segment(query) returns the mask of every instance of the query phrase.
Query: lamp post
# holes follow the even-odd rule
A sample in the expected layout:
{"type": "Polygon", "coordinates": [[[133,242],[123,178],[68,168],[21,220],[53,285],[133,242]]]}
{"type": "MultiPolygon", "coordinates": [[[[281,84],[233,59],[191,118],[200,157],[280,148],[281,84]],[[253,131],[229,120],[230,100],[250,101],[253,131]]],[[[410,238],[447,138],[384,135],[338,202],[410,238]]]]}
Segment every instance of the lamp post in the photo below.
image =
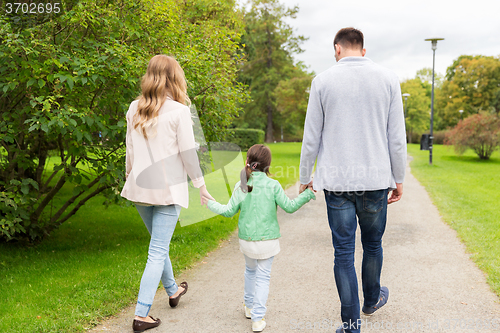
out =
{"type": "MultiPolygon", "coordinates": [[[[405,125],[405,129],[406,127],[407,110],[407,100],[410,95],[409,93],[403,93],[402,95],[404,98],[404,113],[405,125]]],[[[409,141],[408,138],[408,133],[407,136],[407,141],[409,141]]]]}
{"type": "Polygon", "coordinates": [[[462,121],[463,117],[463,114],[464,110],[459,110],[460,116],[462,121]]]}
{"type": "Polygon", "coordinates": [[[432,45],[433,55],[433,59],[432,80],[431,101],[431,106],[430,127],[429,148],[429,164],[432,165],[432,161],[433,141],[433,119],[434,111],[433,113],[434,91],[434,87],[435,59],[435,51],[437,48],[437,41],[442,40],[444,40],[444,38],[427,38],[429,39],[425,39],[425,41],[431,41],[432,45]]]}

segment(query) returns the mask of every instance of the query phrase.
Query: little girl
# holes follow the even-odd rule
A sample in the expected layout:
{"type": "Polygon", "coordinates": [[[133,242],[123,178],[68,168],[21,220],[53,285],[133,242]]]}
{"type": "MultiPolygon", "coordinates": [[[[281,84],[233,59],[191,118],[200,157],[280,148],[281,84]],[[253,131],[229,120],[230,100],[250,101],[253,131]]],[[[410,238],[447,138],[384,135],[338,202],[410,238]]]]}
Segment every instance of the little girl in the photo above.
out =
{"type": "Polygon", "coordinates": [[[244,296],[245,317],[252,319],[252,332],[262,332],[266,325],[264,318],[269,290],[271,267],[274,256],[280,252],[279,240],[280,230],[277,219],[277,204],[288,213],[293,213],[310,200],[315,198],[313,191],[308,188],[292,201],[287,197],[279,182],[268,177],[271,160],[271,152],[269,148],[261,144],[253,145],[248,151],[246,165],[240,174],[241,181],[236,184],[228,205],[222,205],[210,199],[207,205],[210,210],[225,217],[232,217],[241,209],[238,226],[239,230],[238,234],[241,252],[243,252],[246,262],[244,296]]]}

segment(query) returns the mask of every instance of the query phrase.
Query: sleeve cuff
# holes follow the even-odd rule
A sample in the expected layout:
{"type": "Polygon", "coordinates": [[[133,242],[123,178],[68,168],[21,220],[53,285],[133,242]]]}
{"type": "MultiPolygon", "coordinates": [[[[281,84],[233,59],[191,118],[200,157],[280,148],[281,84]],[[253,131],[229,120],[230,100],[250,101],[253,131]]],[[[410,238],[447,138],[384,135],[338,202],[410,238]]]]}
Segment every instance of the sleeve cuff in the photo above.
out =
{"type": "Polygon", "coordinates": [[[205,185],[204,179],[203,177],[199,177],[201,178],[191,179],[191,180],[195,188],[199,188],[203,186],[204,185],[205,185]]]}
{"type": "Polygon", "coordinates": [[[312,190],[308,188],[305,190],[308,191],[308,195],[309,199],[316,200],[316,196],[312,190]]]}
{"type": "Polygon", "coordinates": [[[306,178],[300,178],[300,184],[303,185],[307,185],[313,180],[311,176],[308,179],[310,180],[306,180],[306,178]]]}

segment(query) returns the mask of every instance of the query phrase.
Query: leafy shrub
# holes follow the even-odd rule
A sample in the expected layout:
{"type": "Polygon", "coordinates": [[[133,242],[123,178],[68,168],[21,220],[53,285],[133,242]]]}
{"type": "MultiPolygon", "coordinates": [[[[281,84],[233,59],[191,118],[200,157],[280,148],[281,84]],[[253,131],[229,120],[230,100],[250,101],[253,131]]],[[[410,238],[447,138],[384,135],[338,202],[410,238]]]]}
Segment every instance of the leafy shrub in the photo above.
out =
{"type": "Polygon", "coordinates": [[[126,122],[125,115],[129,105],[140,94],[140,81],[151,57],[163,51],[175,57],[182,65],[189,83],[188,94],[197,107],[207,141],[218,141],[239,111],[247,96],[244,86],[235,82],[240,62],[240,37],[244,27],[239,12],[232,1],[176,1],[126,0],[118,2],[99,0],[61,2],[61,14],[47,19],[26,20],[0,13],[0,241],[22,240],[35,241],[45,237],[76,213],[88,200],[97,195],[104,195],[106,204],[117,203],[122,200],[119,195],[124,183],[126,122]],[[63,192],[70,190],[69,199],[63,192]]]}
{"type": "Polygon", "coordinates": [[[264,143],[265,133],[264,131],[256,129],[248,129],[236,128],[231,130],[228,136],[229,140],[234,143],[241,147],[242,151],[246,150],[255,144],[260,144],[264,143]]]}
{"type": "MultiPolygon", "coordinates": [[[[439,131],[433,131],[433,144],[444,144],[446,137],[447,134],[449,130],[441,130],[439,131]]],[[[422,133],[412,132],[411,135],[411,141],[408,143],[419,143],[422,135],[422,133]]]]}
{"type": "Polygon", "coordinates": [[[414,132],[409,133],[411,134],[407,134],[407,141],[410,143],[416,143],[420,142],[420,139],[422,134],[420,133],[414,132]]]}
{"type": "Polygon", "coordinates": [[[494,151],[500,144],[500,118],[496,115],[483,112],[471,116],[459,122],[456,127],[449,131],[446,136],[445,144],[454,145],[456,152],[462,154],[467,148],[471,148],[479,157],[481,159],[488,159],[494,151]]]}
{"type": "Polygon", "coordinates": [[[442,130],[440,131],[434,131],[433,134],[433,144],[444,144],[446,137],[447,132],[448,134],[448,130],[442,130]]]}

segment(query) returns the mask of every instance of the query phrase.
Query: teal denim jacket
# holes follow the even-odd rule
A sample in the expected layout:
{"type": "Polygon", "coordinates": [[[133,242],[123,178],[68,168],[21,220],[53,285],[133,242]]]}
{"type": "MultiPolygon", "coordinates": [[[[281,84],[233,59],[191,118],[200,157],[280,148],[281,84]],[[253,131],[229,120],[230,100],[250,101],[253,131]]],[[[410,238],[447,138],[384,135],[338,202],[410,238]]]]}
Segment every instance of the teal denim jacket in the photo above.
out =
{"type": "Polygon", "coordinates": [[[278,181],[270,178],[263,172],[254,171],[247,184],[254,187],[252,192],[244,193],[240,187],[240,181],[236,184],[232,195],[227,205],[223,205],[215,201],[210,200],[207,205],[210,210],[225,217],[232,217],[241,209],[238,226],[239,229],[238,238],[249,241],[257,241],[275,239],[280,237],[280,231],[277,219],[277,204],[287,213],[293,213],[309,201],[316,198],[312,190],[307,189],[293,200],[289,199],[278,181]]]}

